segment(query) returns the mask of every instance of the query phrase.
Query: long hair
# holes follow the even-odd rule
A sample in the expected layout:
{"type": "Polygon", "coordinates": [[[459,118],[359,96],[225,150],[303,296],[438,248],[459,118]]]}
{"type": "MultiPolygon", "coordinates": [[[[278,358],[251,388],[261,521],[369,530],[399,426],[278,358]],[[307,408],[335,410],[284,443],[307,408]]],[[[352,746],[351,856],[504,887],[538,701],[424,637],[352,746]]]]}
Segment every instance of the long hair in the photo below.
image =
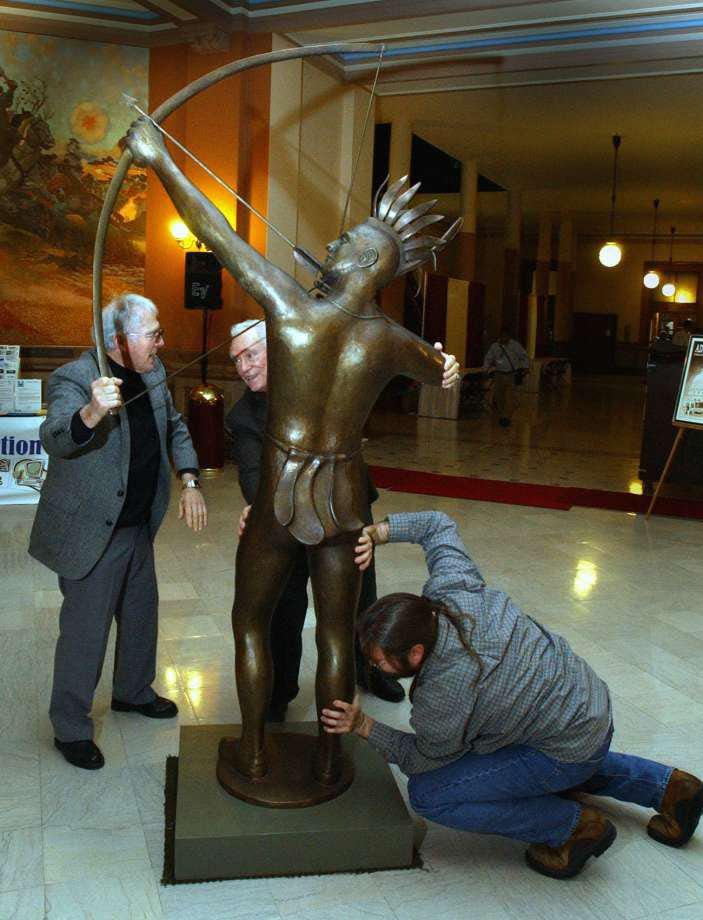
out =
{"type": "MultiPolygon", "coordinates": [[[[385,657],[397,662],[401,669],[409,667],[408,657],[410,650],[419,643],[425,648],[424,662],[435,647],[437,636],[437,617],[445,617],[456,632],[461,643],[469,655],[477,661],[479,669],[475,684],[482,676],[482,664],[470,641],[476,623],[469,614],[463,614],[472,624],[467,637],[462,618],[453,612],[443,603],[409,593],[400,592],[387,595],[378,600],[359,616],[356,628],[360,646],[365,657],[369,658],[372,647],[378,647],[385,657]]],[[[409,695],[411,700],[420,671],[415,674],[409,695]]]]}

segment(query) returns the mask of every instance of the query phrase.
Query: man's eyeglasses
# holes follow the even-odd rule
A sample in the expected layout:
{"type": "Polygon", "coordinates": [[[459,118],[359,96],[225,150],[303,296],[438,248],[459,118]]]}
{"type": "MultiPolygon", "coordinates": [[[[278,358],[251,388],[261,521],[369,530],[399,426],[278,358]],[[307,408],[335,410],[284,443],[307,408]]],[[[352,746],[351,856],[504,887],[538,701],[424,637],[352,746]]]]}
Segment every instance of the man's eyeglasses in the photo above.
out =
{"type": "Polygon", "coordinates": [[[239,370],[243,364],[252,365],[257,362],[265,350],[265,346],[259,345],[245,350],[241,352],[233,359],[236,368],[239,370]]]}
{"type": "Polygon", "coordinates": [[[165,331],[161,326],[155,330],[144,332],[127,332],[126,334],[130,336],[137,336],[142,337],[154,342],[164,339],[165,331]]]}

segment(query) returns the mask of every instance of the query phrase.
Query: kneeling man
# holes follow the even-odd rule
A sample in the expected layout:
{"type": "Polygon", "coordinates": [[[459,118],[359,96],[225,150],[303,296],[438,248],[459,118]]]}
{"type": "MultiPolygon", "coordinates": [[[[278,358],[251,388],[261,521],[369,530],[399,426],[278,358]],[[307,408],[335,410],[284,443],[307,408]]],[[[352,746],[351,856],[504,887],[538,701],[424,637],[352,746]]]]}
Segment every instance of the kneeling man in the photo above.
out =
{"type": "Polygon", "coordinates": [[[610,751],[613,725],[608,687],[566,641],[522,612],[503,592],[489,589],[460,539],[455,522],[440,512],[393,514],[384,522],[366,528],[357,546],[357,564],[367,566],[375,544],[390,542],[418,543],[424,549],[429,575],[421,596],[391,593],[367,610],[357,625],[361,645],[372,665],[398,677],[413,677],[411,733],[374,721],[360,709],[358,697],[351,703],[339,699],[320,716],[328,733],[356,732],[409,775],[409,801],[419,814],[445,826],[478,833],[501,835],[530,843],[525,854],[530,868],[555,879],[576,876],[590,856],[600,856],[615,841],[616,828],[599,810],[580,801],[581,792],[632,802],[656,810],[647,827],[648,834],[659,843],[679,848],[693,836],[703,809],[703,782],[689,773],[635,756],[610,751]]]}

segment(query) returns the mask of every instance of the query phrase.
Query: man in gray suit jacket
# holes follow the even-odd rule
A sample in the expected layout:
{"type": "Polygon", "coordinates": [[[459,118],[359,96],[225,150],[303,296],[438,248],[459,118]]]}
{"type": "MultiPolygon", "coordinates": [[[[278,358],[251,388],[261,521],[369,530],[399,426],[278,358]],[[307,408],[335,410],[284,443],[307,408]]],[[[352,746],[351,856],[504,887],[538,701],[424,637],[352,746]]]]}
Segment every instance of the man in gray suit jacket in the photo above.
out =
{"type": "Polygon", "coordinates": [[[158,696],[150,686],[155,677],[158,596],[152,542],[168,508],[171,473],[169,456],[183,484],[178,513],[195,532],[207,525],[207,511],[199,488],[197,459],[187,427],[173,404],[157,352],[164,344],[155,304],[140,295],[123,294],[103,310],[103,328],[112,377],[100,377],[95,351],[90,350],[53,373],[48,382],[48,413],[39,433],[50,460],[30,540],[29,553],[58,574],[63,596],[50,711],[57,749],[75,766],[90,769],[102,768],[105,759],[93,740],[93,723],[90,716],[94,691],[100,677],[112,618],[117,621],[112,710],[168,719],[178,713],[174,702],[158,696]]]}

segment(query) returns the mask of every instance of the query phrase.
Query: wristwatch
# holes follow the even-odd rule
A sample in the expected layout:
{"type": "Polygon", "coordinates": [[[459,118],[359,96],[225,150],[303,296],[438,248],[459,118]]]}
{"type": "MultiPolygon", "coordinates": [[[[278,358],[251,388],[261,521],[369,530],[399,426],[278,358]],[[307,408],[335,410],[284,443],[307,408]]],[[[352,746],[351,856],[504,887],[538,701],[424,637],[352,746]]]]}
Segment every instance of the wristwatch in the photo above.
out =
{"type": "Polygon", "coordinates": [[[182,485],[183,489],[199,489],[201,488],[199,480],[196,478],[190,479],[184,481],[182,485]]]}

